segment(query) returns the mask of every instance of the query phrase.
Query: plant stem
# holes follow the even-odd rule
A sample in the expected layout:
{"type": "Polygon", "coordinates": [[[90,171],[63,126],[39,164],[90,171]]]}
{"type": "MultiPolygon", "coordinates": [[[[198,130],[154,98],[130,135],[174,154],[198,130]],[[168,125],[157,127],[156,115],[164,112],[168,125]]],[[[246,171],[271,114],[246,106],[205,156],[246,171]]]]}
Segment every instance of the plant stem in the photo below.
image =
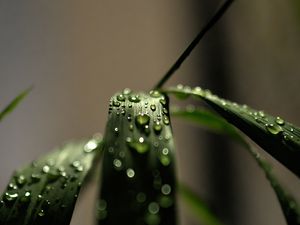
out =
{"type": "Polygon", "coordinates": [[[165,82],[178,70],[181,65],[190,54],[200,41],[205,35],[216,23],[224,14],[227,10],[234,0],[227,0],[220,6],[213,16],[206,25],[205,25],[194,39],[184,51],[177,60],[171,67],[164,76],[156,85],[154,89],[158,89],[162,87],[165,82]]]}

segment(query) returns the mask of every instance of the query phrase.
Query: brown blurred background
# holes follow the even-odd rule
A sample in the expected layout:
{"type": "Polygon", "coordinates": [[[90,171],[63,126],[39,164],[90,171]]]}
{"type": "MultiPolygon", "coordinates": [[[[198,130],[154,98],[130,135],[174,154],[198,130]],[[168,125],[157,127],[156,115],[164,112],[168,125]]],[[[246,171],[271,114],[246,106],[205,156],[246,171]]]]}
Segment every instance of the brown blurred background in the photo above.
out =
{"type": "MultiPolygon", "coordinates": [[[[67,140],[87,137],[96,132],[104,132],[110,95],[127,87],[136,90],[147,90],[151,88],[174,61],[196,34],[221,1],[214,0],[184,0],[147,1],[133,0],[129,1],[99,0],[20,1],[12,0],[8,1],[0,0],[0,103],[1,109],[14,97],[23,90],[33,84],[35,89],[16,110],[0,124],[0,190],[3,191],[13,170],[38,157],[67,140]]],[[[299,112],[300,108],[298,91],[300,82],[299,72],[300,40],[300,10],[298,0],[260,0],[246,1],[241,0],[236,2],[223,19],[206,37],[174,77],[168,84],[180,83],[208,88],[222,96],[284,118],[296,124],[300,124],[299,112]]],[[[179,178],[190,186],[201,196],[212,203],[212,207],[227,224],[260,225],[280,225],[285,223],[276,199],[263,174],[245,151],[224,138],[208,134],[202,130],[178,120],[174,120],[174,132],[177,144],[179,171],[179,178]]],[[[87,190],[76,210],[72,224],[92,224],[94,194],[96,190],[95,186],[87,190]]],[[[277,174],[296,196],[300,186],[299,180],[275,162],[277,174]]],[[[182,224],[197,224],[187,209],[180,207],[182,224]]]]}

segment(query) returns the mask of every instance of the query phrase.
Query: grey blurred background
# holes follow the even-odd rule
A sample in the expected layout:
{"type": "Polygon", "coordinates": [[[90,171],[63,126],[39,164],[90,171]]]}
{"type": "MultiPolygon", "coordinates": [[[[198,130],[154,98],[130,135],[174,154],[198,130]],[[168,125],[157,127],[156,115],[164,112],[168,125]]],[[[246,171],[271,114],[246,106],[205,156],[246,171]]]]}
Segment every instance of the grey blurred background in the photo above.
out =
{"type": "MultiPolygon", "coordinates": [[[[13,170],[31,161],[67,140],[88,137],[96,132],[103,132],[107,116],[108,100],[114,93],[127,87],[136,90],[147,90],[151,88],[174,61],[196,34],[221,1],[214,0],[186,0],[142,1],[86,0],[34,1],[0,0],[0,103],[1,109],[20,92],[33,84],[35,89],[18,108],[0,124],[0,190],[3,191],[13,170]]],[[[236,2],[222,20],[207,36],[168,84],[180,83],[207,88],[222,96],[284,118],[289,121],[299,125],[299,96],[296,94],[299,88],[300,24],[299,0],[255,0],[251,1],[241,0],[236,2]]],[[[212,202],[212,207],[227,224],[260,225],[272,224],[277,225],[285,224],[284,219],[273,193],[261,172],[248,154],[233,143],[215,135],[210,135],[200,129],[178,120],[174,120],[173,124],[177,147],[179,179],[186,183],[206,200],[212,202]]],[[[97,188],[93,186],[85,192],[76,210],[72,224],[92,224],[94,197],[97,188]]],[[[296,196],[300,187],[299,181],[291,174],[274,161],[279,177],[296,196]]],[[[180,206],[182,224],[197,224],[188,210],[180,206]]]]}

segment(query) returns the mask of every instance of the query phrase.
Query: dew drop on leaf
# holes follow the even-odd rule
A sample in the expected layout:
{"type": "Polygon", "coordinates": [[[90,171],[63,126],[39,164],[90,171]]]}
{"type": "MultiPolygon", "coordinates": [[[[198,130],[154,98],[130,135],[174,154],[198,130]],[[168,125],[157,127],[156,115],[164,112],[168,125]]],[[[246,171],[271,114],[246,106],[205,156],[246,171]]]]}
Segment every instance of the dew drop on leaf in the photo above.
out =
{"type": "Polygon", "coordinates": [[[277,124],[281,126],[285,124],[285,122],[282,118],[278,117],[276,117],[275,121],[277,124]]]}
{"type": "Polygon", "coordinates": [[[118,96],[117,94],[117,100],[123,102],[126,100],[125,96],[123,94],[119,94],[118,96]]]}
{"type": "Polygon", "coordinates": [[[96,140],[92,139],[93,140],[88,141],[84,147],[84,152],[89,153],[95,150],[96,149],[98,144],[97,144],[96,140]]]}
{"type": "Polygon", "coordinates": [[[136,199],[138,203],[142,203],[146,201],[146,194],[142,192],[140,192],[136,195],[136,199]]]}
{"type": "Polygon", "coordinates": [[[171,192],[171,186],[168,184],[164,184],[163,186],[162,184],[161,191],[164,195],[169,195],[171,192]]]}
{"type": "Polygon", "coordinates": [[[44,167],[43,165],[42,172],[46,174],[50,171],[50,167],[47,165],[45,165],[44,167]]]}
{"type": "Polygon", "coordinates": [[[283,131],[282,127],[276,124],[274,124],[270,123],[272,124],[267,124],[265,125],[268,132],[274,135],[276,135],[282,132],[283,132],[283,131]]]}
{"type": "Polygon", "coordinates": [[[156,106],[153,104],[151,104],[150,107],[151,110],[154,111],[156,110],[156,106]]]}
{"type": "Polygon", "coordinates": [[[153,129],[156,134],[160,134],[162,130],[162,124],[161,126],[160,121],[159,123],[158,121],[153,124],[153,129]]]}
{"type": "Polygon", "coordinates": [[[129,168],[130,169],[127,169],[126,173],[129,178],[133,178],[135,175],[135,171],[133,169],[129,168]]]}
{"type": "Polygon", "coordinates": [[[150,94],[151,97],[158,98],[162,96],[162,95],[159,91],[155,90],[151,90],[149,94],[150,94]]]}
{"type": "Polygon", "coordinates": [[[3,197],[3,200],[8,203],[11,203],[15,201],[18,197],[18,193],[12,193],[6,192],[3,197]]]}
{"type": "Polygon", "coordinates": [[[139,114],[141,115],[137,115],[135,119],[136,125],[139,126],[144,126],[149,124],[150,118],[147,114],[139,114]]]}
{"type": "Polygon", "coordinates": [[[154,202],[151,202],[148,206],[148,211],[152,214],[157,214],[159,211],[159,207],[158,203],[154,202]]]}

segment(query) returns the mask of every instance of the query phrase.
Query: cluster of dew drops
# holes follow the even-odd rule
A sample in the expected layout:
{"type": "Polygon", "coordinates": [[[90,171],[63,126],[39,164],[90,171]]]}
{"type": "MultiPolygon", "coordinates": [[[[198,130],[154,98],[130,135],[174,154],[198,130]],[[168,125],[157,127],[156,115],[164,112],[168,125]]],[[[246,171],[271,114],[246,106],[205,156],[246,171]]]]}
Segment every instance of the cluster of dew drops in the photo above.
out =
{"type": "MultiPolygon", "coordinates": [[[[80,173],[84,172],[86,166],[79,160],[82,158],[93,152],[98,148],[102,138],[101,134],[95,134],[94,137],[83,145],[82,152],[78,153],[78,159],[71,162],[67,168],[64,166],[55,165],[55,159],[47,159],[46,162],[42,164],[37,161],[32,162],[31,167],[26,169],[24,173],[17,172],[13,177],[7,187],[7,191],[3,195],[0,201],[0,211],[2,207],[6,207],[10,208],[16,201],[23,208],[27,207],[33,199],[38,205],[41,201],[42,204],[37,213],[37,217],[44,217],[48,209],[54,204],[60,204],[60,208],[65,208],[68,206],[63,202],[61,202],[61,199],[58,195],[56,201],[52,202],[44,196],[58,187],[65,190],[70,185],[71,190],[75,189],[73,198],[76,199],[81,186],[81,177],[78,177],[80,173]],[[32,190],[36,189],[36,185],[40,185],[44,185],[41,191],[38,195],[32,195],[32,190]],[[34,172],[28,173],[28,170],[34,172]],[[77,181],[76,185],[72,184],[77,181]]],[[[58,154],[65,154],[63,152],[58,154]]]]}
{"type": "MultiPolygon", "coordinates": [[[[170,121],[168,115],[168,111],[166,107],[167,102],[164,96],[158,91],[154,90],[150,91],[149,95],[154,98],[159,98],[159,101],[162,106],[162,112],[157,112],[156,116],[153,120],[152,128],[149,125],[151,119],[149,115],[148,109],[154,112],[158,111],[156,104],[149,104],[146,100],[144,103],[144,108],[147,110],[143,113],[140,113],[133,118],[132,114],[127,114],[125,109],[126,107],[125,103],[127,99],[129,102],[128,107],[131,108],[134,103],[139,103],[141,99],[140,95],[132,93],[130,89],[126,88],[122,93],[118,95],[110,101],[109,110],[110,115],[115,107],[116,111],[116,116],[125,116],[129,124],[127,129],[132,132],[134,129],[134,122],[136,127],[140,130],[147,136],[152,132],[157,136],[160,141],[164,139],[167,141],[170,139],[170,134],[166,134],[164,138],[161,135],[164,125],[169,125],[170,121]]],[[[134,150],[138,153],[143,154],[147,153],[151,149],[150,143],[148,143],[145,137],[141,136],[135,140],[131,137],[129,135],[126,139],[126,143],[129,148],[130,149],[134,150]]],[[[161,150],[160,162],[161,160],[162,165],[167,166],[170,164],[169,151],[168,147],[161,150]]],[[[113,165],[116,170],[121,170],[123,165],[121,159],[117,158],[113,160],[113,165]]],[[[126,171],[128,178],[132,178],[135,176],[135,172],[132,168],[128,168],[126,171]]],[[[114,127],[113,131],[117,137],[120,131],[120,127],[114,127]]],[[[120,158],[125,158],[125,153],[121,151],[119,154],[120,158]]],[[[114,153],[114,148],[110,146],[107,152],[114,153]]],[[[159,148],[159,142],[154,142],[153,144],[155,148],[159,148]]]]}
{"type": "MultiPolygon", "coordinates": [[[[142,95],[144,102],[142,106],[145,110],[143,113],[139,113],[133,117],[132,115],[126,112],[126,107],[132,108],[135,103],[141,103],[141,95],[134,93],[129,89],[125,88],[122,93],[118,94],[111,99],[109,107],[109,114],[115,111],[116,116],[123,116],[128,122],[129,135],[136,128],[140,130],[145,136],[140,135],[136,140],[129,136],[125,138],[126,143],[129,149],[133,150],[140,154],[144,154],[150,151],[152,143],[154,148],[159,148],[160,144],[157,140],[150,144],[146,137],[152,133],[157,136],[159,141],[169,141],[171,137],[167,131],[163,138],[162,133],[164,127],[170,125],[166,97],[156,90],[151,90],[148,95],[153,98],[157,98],[162,107],[161,108],[154,104],[149,104],[147,100],[147,95],[142,95]],[[154,115],[151,119],[149,111],[154,115]],[[152,126],[149,125],[152,118],[153,120],[152,126]]],[[[148,212],[145,219],[147,223],[152,225],[159,224],[160,219],[159,215],[160,207],[167,208],[173,204],[173,201],[170,195],[172,191],[171,185],[157,182],[156,186],[159,187],[162,197],[157,201],[153,201],[149,203],[147,208],[148,212]]],[[[170,151],[167,147],[163,146],[160,152],[159,161],[164,166],[169,166],[171,162],[170,151]]],[[[100,221],[107,217],[107,201],[103,199],[98,201],[97,216],[100,221]]],[[[113,167],[118,171],[124,170],[124,166],[122,160],[125,156],[124,151],[120,151],[115,159],[113,159],[113,167]]],[[[136,195],[136,201],[138,204],[142,204],[146,202],[147,197],[144,192],[138,192],[136,195]]],[[[133,179],[136,173],[133,168],[125,168],[128,179],[133,179]]],[[[120,131],[120,127],[114,127],[113,131],[117,137],[120,131]]],[[[114,149],[112,146],[107,149],[109,153],[114,154],[114,149]]],[[[159,172],[155,176],[159,179],[159,172]]]]}

